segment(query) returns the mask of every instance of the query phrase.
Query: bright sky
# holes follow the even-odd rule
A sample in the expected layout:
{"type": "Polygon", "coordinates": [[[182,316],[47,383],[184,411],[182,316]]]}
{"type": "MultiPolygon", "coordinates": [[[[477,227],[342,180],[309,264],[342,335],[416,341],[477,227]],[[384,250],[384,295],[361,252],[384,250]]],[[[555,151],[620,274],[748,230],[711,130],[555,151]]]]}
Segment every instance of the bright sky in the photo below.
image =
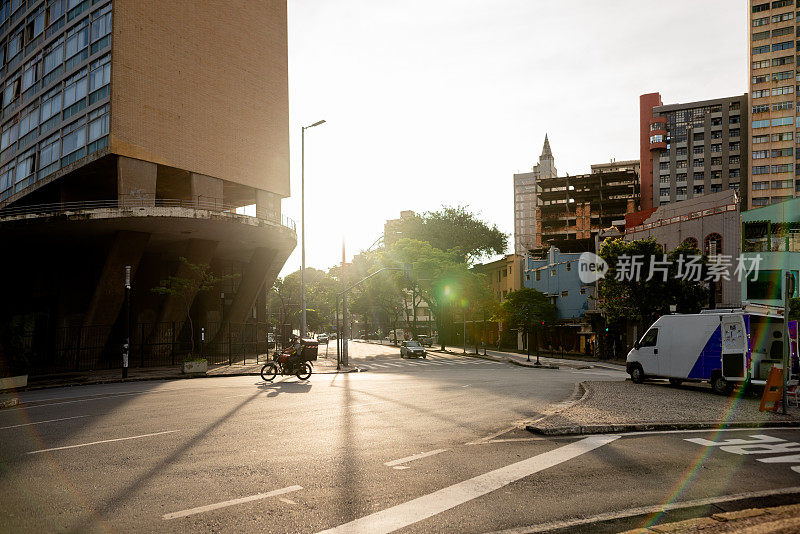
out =
{"type": "Polygon", "coordinates": [[[301,127],[325,118],[328,123],[306,131],[306,266],[326,269],[341,261],[341,242],[345,239],[348,259],[381,236],[385,220],[399,217],[400,210],[431,211],[445,204],[467,206],[507,233],[513,250],[513,173],[528,171],[537,161],[547,132],[560,175],[588,173],[592,163],[639,158],[638,95],[658,90],[666,104],[731,96],[747,92],[747,1],[736,0],[289,0],[289,63],[292,196],[282,202],[284,213],[298,221],[298,246],[280,274],[284,276],[300,267],[300,227],[301,127]]]}

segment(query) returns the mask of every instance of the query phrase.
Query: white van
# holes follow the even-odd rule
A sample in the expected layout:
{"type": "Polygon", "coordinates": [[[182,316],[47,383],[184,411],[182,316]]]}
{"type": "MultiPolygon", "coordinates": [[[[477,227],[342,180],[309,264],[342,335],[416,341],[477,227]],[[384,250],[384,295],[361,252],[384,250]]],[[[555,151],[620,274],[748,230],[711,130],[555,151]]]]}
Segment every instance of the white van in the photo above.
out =
{"type": "MultiPolygon", "coordinates": [[[[709,310],[699,314],[669,315],[660,317],[634,346],[627,356],[626,369],[634,382],[640,383],[646,378],[668,378],[674,386],[684,381],[709,381],[715,392],[728,395],[736,383],[763,385],[772,366],[782,367],[783,349],[783,318],[772,309],[741,309],[709,310]]],[[[793,372],[797,372],[797,320],[789,323],[790,350],[793,372]]]]}

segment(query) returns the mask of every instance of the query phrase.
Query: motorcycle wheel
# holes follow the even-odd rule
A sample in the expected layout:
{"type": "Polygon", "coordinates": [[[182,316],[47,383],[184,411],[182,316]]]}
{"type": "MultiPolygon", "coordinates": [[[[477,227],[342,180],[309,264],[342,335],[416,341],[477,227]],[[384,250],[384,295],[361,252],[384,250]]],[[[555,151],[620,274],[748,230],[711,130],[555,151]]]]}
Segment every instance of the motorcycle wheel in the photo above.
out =
{"type": "Polygon", "coordinates": [[[312,367],[307,363],[303,363],[300,368],[296,374],[297,378],[301,380],[307,380],[311,376],[312,372],[312,367]]]}
{"type": "Polygon", "coordinates": [[[278,372],[277,365],[273,362],[267,362],[262,368],[260,373],[263,380],[268,381],[268,382],[274,380],[278,372]]]}

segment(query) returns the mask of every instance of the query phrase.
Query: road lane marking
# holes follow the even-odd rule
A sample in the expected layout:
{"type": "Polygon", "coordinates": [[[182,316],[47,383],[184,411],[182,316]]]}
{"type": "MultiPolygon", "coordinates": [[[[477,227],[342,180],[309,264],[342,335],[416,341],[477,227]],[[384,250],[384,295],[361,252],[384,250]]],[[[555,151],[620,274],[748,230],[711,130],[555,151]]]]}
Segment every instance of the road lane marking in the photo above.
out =
{"type": "Polygon", "coordinates": [[[578,526],[639,516],[709,505],[747,499],[800,493],[800,486],[783,488],[775,490],[767,490],[736,494],[732,494],[686,501],[679,501],[665,504],[632,508],[620,511],[603,513],[590,517],[568,520],[556,521],[500,531],[497,531],[493,534],[530,534],[572,528],[578,526]]]}
{"type": "Polygon", "coordinates": [[[489,472],[401,504],[324,531],[324,534],[357,533],[381,534],[391,532],[426,519],[496,490],[521,479],[592,451],[616,440],[618,436],[593,436],[489,472]]]}
{"type": "Polygon", "coordinates": [[[296,485],[265,493],[261,493],[245,497],[208,505],[166,514],[162,516],[162,520],[167,520],[185,517],[205,512],[235,505],[255,501],[296,491],[303,489],[302,486],[296,485]]]}
{"type": "Polygon", "coordinates": [[[97,441],[88,443],[65,446],[44,449],[26,452],[30,455],[52,451],[70,449],[106,443],[122,441],[142,438],[173,433],[180,431],[178,430],[168,430],[170,431],[165,431],[141,435],[119,438],[97,441]]]}
{"type": "Polygon", "coordinates": [[[41,424],[62,421],[75,419],[80,418],[91,417],[94,415],[78,415],[80,416],[75,416],[55,419],[19,424],[0,427],[0,430],[16,428],[26,426],[36,425],[41,424]]]}
{"type": "Polygon", "coordinates": [[[516,430],[521,426],[517,425],[499,431],[492,434],[488,436],[466,443],[466,445],[473,445],[482,444],[494,439],[495,438],[506,433],[516,430]]]}
{"type": "Polygon", "coordinates": [[[410,462],[420,459],[424,458],[447,451],[447,449],[438,449],[433,451],[425,452],[403,458],[396,460],[384,463],[385,466],[391,467],[410,462]]]}

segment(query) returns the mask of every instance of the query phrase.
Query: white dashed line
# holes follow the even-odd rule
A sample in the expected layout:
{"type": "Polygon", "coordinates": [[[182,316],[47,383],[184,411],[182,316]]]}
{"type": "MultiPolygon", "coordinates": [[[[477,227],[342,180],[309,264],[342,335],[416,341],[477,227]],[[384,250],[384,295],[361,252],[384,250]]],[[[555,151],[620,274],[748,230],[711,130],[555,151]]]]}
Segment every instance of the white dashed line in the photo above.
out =
{"type": "Polygon", "coordinates": [[[208,505],[194,508],[167,514],[161,517],[165,520],[180,518],[226,507],[267,498],[284,494],[304,489],[300,486],[292,486],[284,488],[266,493],[262,493],[250,496],[208,505]]]}
{"type": "Polygon", "coordinates": [[[77,448],[82,447],[106,443],[122,441],[167,434],[178,432],[178,430],[171,430],[160,432],[147,434],[113,439],[104,440],[80,444],[36,450],[28,452],[29,455],[53,451],[77,448]]]}
{"type": "Polygon", "coordinates": [[[391,467],[410,462],[438,454],[447,451],[447,449],[439,449],[437,450],[421,453],[403,458],[396,460],[384,463],[385,466],[391,467]]]}

